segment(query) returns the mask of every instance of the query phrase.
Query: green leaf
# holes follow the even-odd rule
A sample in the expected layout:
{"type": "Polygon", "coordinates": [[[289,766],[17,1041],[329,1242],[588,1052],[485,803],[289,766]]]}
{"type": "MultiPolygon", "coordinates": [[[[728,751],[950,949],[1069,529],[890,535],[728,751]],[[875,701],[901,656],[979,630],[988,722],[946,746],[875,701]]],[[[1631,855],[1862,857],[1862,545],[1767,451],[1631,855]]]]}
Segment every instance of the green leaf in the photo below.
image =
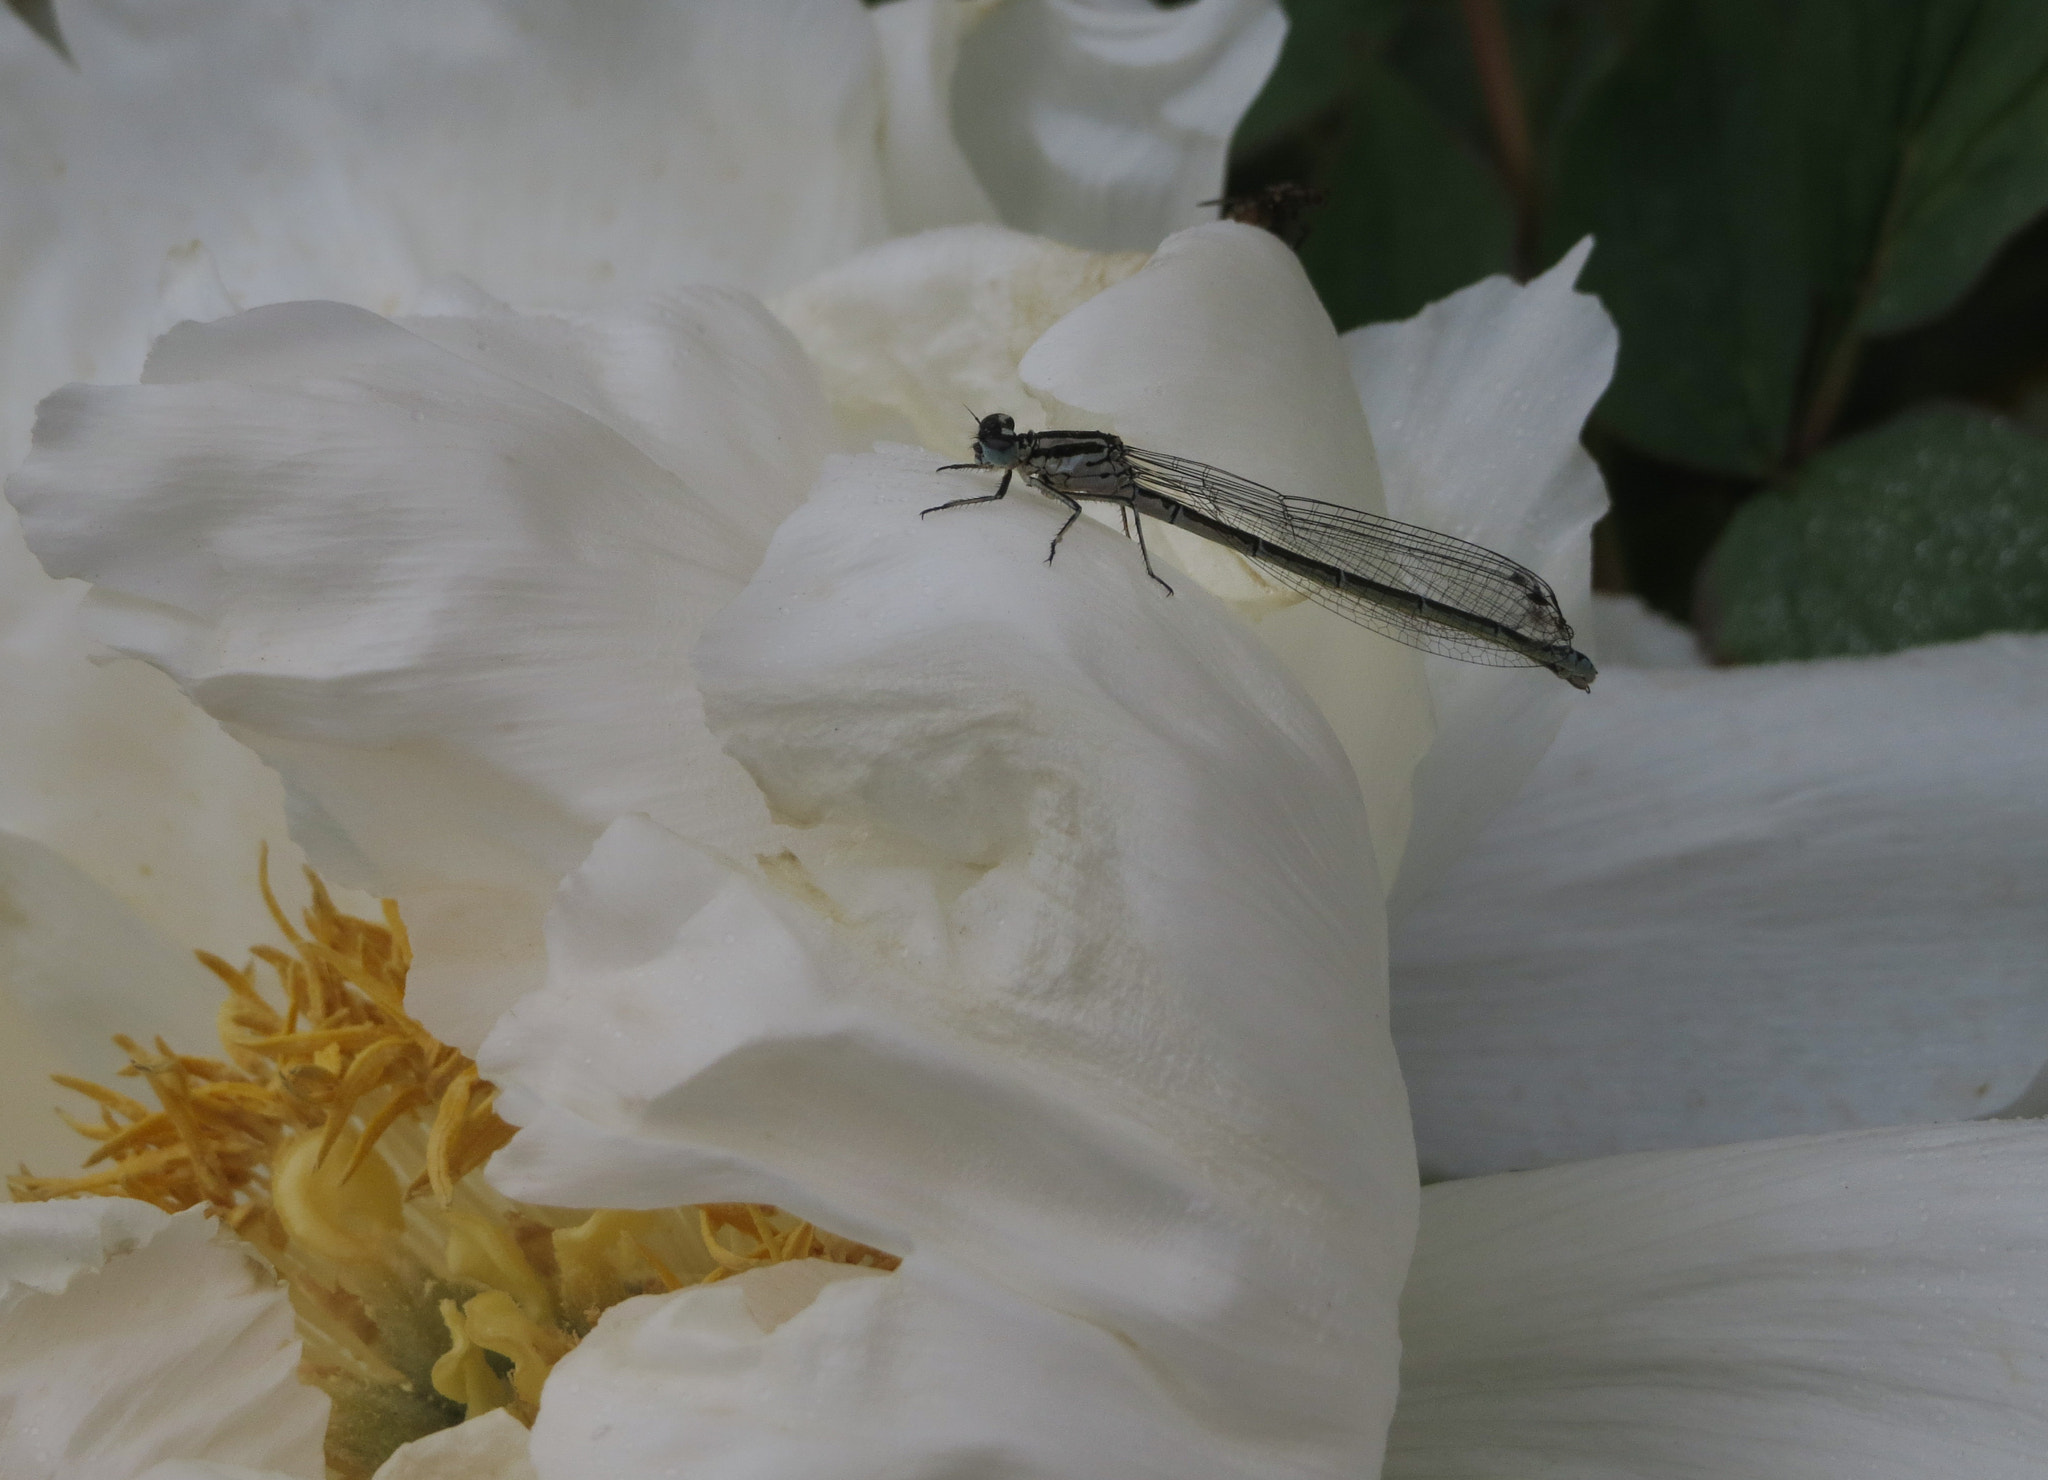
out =
{"type": "Polygon", "coordinates": [[[1373,57],[1358,62],[1340,141],[1321,158],[1315,182],[1328,195],[1300,255],[1325,305],[1340,329],[1371,321],[1401,318],[1487,274],[1507,271],[1513,261],[1514,209],[1497,175],[1394,73],[1373,57]]]}
{"type": "Polygon", "coordinates": [[[1597,246],[1581,285],[1601,297],[1621,329],[1617,376],[1598,413],[1603,424],[1637,447],[1673,463],[1719,473],[1762,477],[1777,464],[1791,426],[1807,339],[1809,284],[1800,223],[1801,156],[1793,146],[1795,116],[1780,58],[1785,39],[1781,8],[1768,0],[1673,0],[1654,14],[1628,55],[1597,87],[1568,131],[1557,168],[1555,205],[1545,232],[1546,257],[1591,231],[1597,246]]]}
{"type": "Polygon", "coordinates": [[[1851,333],[1880,335],[1930,320],[1956,302],[2007,240],[2048,206],[2048,5],[2031,0],[1802,0],[1791,56],[1802,86],[1810,226],[1817,280],[1848,306],[1851,333]]]}
{"type": "Polygon", "coordinates": [[[54,0],[6,0],[9,9],[60,56],[70,62],[72,58],[59,28],[55,12],[54,0]]]}
{"type": "Polygon", "coordinates": [[[1762,478],[1824,442],[1848,393],[1862,340],[1925,322],[1956,304],[2006,241],[2048,207],[2048,5],[2039,0],[1666,0],[1624,60],[1596,91],[1568,135],[1547,242],[1551,252],[1588,230],[1600,243],[1586,281],[1606,299],[1622,330],[1622,358],[1601,421],[1646,452],[1692,468],[1762,478]]]}
{"type": "Polygon", "coordinates": [[[1851,429],[1871,425],[1909,407],[1933,400],[1956,399],[1996,406],[2011,406],[2034,385],[2048,384],[2048,218],[2044,216],[2009,242],[1962,300],[1930,325],[1874,340],[1864,350],[1857,371],[1854,393],[1842,410],[1841,423],[1851,429]]]}
{"type": "Polygon", "coordinates": [[[1255,151],[1342,102],[1353,84],[1355,70],[1399,13],[1400,0],[1284,0],[1290,31],[1272,75],[1240,124],[1233,142],[1239,152],[1255,151]]]}
{"type": "Polygon", "coordinates": [[[2048,442],[1984,411],[1944,406],[1924,409],[1843,442],[1814,458],[1788,488],[1750,500],[1729,524],[1705,570],[1701,615],[1714,651],[1725,659],[1752,662],[1882,652],[2002,630],[2048,630],[2048,442]]]}
{"type": "MultiPolygon", "coordinates": [[[[1594,83],[1617,61],[1639,0],[1499,0],[1498,13],[1508,32],[1518,93],[1538,156],[1550,155],[1561,127],[1573,117],[1594,83]]],[[[1468,140],[1489,151],[1498,146],[1473,58],[1473,41],[1465,6],[1452,4],[1410,3],[1383,53],[1389,64],[1468,140]]]]}

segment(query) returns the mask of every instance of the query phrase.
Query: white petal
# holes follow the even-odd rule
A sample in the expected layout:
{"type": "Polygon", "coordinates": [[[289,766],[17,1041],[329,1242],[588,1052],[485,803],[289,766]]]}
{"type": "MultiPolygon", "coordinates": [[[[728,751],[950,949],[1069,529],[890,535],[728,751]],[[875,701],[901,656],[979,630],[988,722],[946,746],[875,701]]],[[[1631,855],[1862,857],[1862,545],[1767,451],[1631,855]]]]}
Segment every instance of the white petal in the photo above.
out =
{"type": "Polygon", "coordinates": [[[869,9],[879,39],[885,90],[882,143],[883,179],[891,228],[905,234],[948,225],[997,222],[999,214],[954,137],[952,85],[962,43],[988,6],[956,0],[890,0],[869,9]]]}
{"type": "MultiPolygon", "coordinates": [[[[1537,572],[1553,586],[1569,619],[1582,630],[1590,626],[1590,529],[1607,507],[1599,471],[1579,444],[1580,428],[1610,379],[1617,347],[1614,324],[1596,299],[1572,288],[1592,246],[1587,240],[1527,286],[1502,276],[1483,280],[1401,322],[1368,326],[1343,337],[1370,425],[1391,516],[1501,551],[1537,572]]],[[[1435,742],[1415,773],[1415,819],[1392,901],[1396,914],[1407,908],[1468,846],[1487,820],[1516,794],[1581,696],[1543,669],[1495,669],[1435,656],[1425,660],[1437,727],[1435,742]]]]}
{"type": "Polygon", "coordinates": [[[775,523],[806,491],[829,432],[814,377],[794,343],[750,299],[707,290],[643,316],[574,324],[509,316],[425,322],[418,333],[340,304],[285,305],[170,335],[151,360],[152,383],[130,388],[71,387],[45,404],[36,454],[10,484],[35,548],[53,572],[98,583],[86,613],[106,641],[157,664],[287,777],[298,833],[320,866],[345,882],[409,895],[428,1021],[445,1037],[474,1043],[501,1003],[531,983],[517,968],[551,887],[611,816],[644,809],[724,843],[766,826],[752,786],[704,731],[687,653],[698,629],[750,574],[775,523]]]}
{"type": "Polygon", "coordinates": [[[286,1293],[240,1249],[217,1239],[200,1209],[171,1217],[127,1199],[0,1205],[0,1414],[0,1471],[13,1480],[129,1480],[168,1459],[207,1461],[277,1470],[308,1480],[323,1474],[322,1446],[328,1411],[326,1396],[296,1380],[299,1349],[286,1293]]]}
{"type": "Polygon", "coordinates": [[[112,657],[77,630],[78,582],[52,582],[28,553],[11,509],[0,510],[0,814],[0,1042],[0,1157],[53,1171],[75,1165],[85,1146],[51,1111],[66,1095],[48,1082],[58,1071],[104,1078],[127,1062],[109,1036],[122,1031],[200,1049],[211,1043],[220,988],[191,958],[196,947],[238,960],[249,944],[274,934],[255,885],[259,846],[271,842],[275,880],[288,909],[303,895],[276,778],[155,670],[112,657]]]}
{"type": "MultiPolygon", "coordinates": [[[[536,1480],[536,1472],[529,1456],[529,1431],[506,1410],[500,1409],[401,1446],[377,1471],[374,1480],[536,1480]]],[[[586,1465],[570,1472],[576,1476],[604,1472],[603,1466],[586,1465]]],[[[644,1416],[635,1415],[635,1424],[645,1422],[644,1416]]],[[[665,1402],[674,1402],[677,1395],[669,1394],[665,1402]]]]}
{"type": "Polygon", "coordinates": [[[182,949],[204,948],[232,956],[272,930],[254,886],[258,847],[266,839],[278,850],[277,881],[287,901],[296,897],[293,862],[286,850],[282,801],[274,777],[180,694],[169,680],[139,663],[115,660],[77,628],[82,586],[50,581],[27,549],[11,508],[0,508],[0,717],[0,830],[54,850],[182,949]]]}
{"type": "Polygon", "coordinates": [[[1580,1480],[1913,1480],[1942,1475],[1988,1480],[2039,1476],[2048,1430],[2048,1129],[1969,1126],[1878,1132],[1633,1157],[1429,1188],[1417,1256],[1403,1305],[1404,1383],[1385,1472],[1393,1480],[1568,1475],[1580,1480]]]}
{"type": "Polygon", "coordinates": [[[1619,1151],[1968,1116],[1996,1109],[2023,1086],[2048,1050],[2048,1010],[2039,968],[2048,955],[2048,789],[2042,786],[2042,736],[2048,733],[2048,638],[2008,636],[1875,658],[1718,670],[1611,671],[1569,721],[1523,794],[1483,835],[1466,861],[1402,923],[1395,942],[1396,1027],[1427,1169],[1452,1176],[1619,1151]]]}
{"type": "Polygon", "coordinates": [[[0,233],[9,321],[0,325],[0,404],[9,420],[0,448],[12,466],[30,403],[66,380],[133,378],[160,291],[177,294],[199,243],[224,296],[240,307],[322,296],[396,313],[440,273],[459,272],[522,308],[634,301],[650,291],[709,281],[758,288],[784,287],[886,235],[880,161],[881,71],[873,26],[858,7],[833,0],[705,0],[594,13],[571,0],[424,7],[391,0],[335,6],[312,0],[201,0],[170,17],[94,0],[66,6],[62,24],[79,66],[69,69],[17,24],[9,26],[0,84],[9,148],[0,170],[9,209],[0,233]]]}
{"type": "MultiPolygon", "coordinates": [[[[25,1167],[48,1174],[71,1171],[91,1147],[65,1126],[55,1113],[56,1104],[69,1097],[50,1082],[50,1075],[77,1072],[83,1066],[73,1063],[12,992],[0,993],[0,1154],[8,1165],[25,1167]]],[[[8,939],[0,966],[11,970],[14,940],[8,939]]]]}
{"type": "Polygon", "coordinates": [[[26,1291],[58,1296],[81,1274],[102,1268],[108,1259],[135,1253],[168,1227],[171,1217],[148,1204],[125,1198],[99,1198],[60,1202],[0,1205],[0,1302],[13,1302],[26,1291]]]}
{"type": "MultiPolygon", "coordinates": [[[[1383,513],[1372,436],[1330,321],[1292,253],[1270,233],[1222,222],[1170,238],[1140,273],[1100,294],[1060,321],[1027,353],[1019,373],[1040,401],[1075,418],[1064,424],[1113,430],[1134,443],[1216,465],[1288,493],[1383,513]]],[[[1264,581],[1235,556],[1179,531],[1163,530],[1158,541],[1188,573],[1239,606],[1322,708],[1346,748],[1365,792],[1381,876],[1392,880],[1409,830],[1409,774],[1431,743],[1430,716],[1420,656],[1264,581]]]]}
{"type": "Polygon", "coordinates": [[[1651,608],[1640,597],[1595,592],[1592,601],[1592,650],[1597,652],[1603,666],[1650,668],[1703,668],[1709,662],[1698,639],[1691,629],[1651,608]]]}
{"type": "Polygon", "coordinates": [[[1148,250],[1174,230],[1211,218],[1200,204],[1220,196],[1229,137],[1270,73],[1286,34],[1286,21],[1275,0],[1203,0],[1166,10],[1144,0],[1012,0],[995,7],[961,44],[951,94],[953,130],[1005,224],[1097,250],[1148,250]]]}
{"type": "Polygon", "coordinates": [[[714,625],[697,655],[715,725],[784,818],[812,829],[753,877],[718,864],[647,823],[617,823],[564,891],[550,926],[551,983],[502,1020],[481,1056],[521,1134],[491,1167],[500,1187],[548,1203],[774,1200],[839,1232],[936,1259],[1033,1304],[1120,1334],[1180,1397],[1184,1422],[1270,1448],[1271,1473],[1369,1473],[1392,1370],[1386,1320],[1405,1259],[1404,1214],[1413,1197],[1402,1099],[1375,1002],[1379,911],[1364,818],[1336,740],[1249,634],[1197,589],[1168,604],[1151,589],[1115,533],[1078,526],[1052,568],[1036,557],[1059,512],[1025,501],[917,518],[954,486],[910,452],[832,461],[815,496],[778,532],[764,569],[714,625]]]}
{"type": "MultiPolygon", "coordinates": [[[[83,1107],[74,1095],[50,1083],[50,1075],[64,1073],[106,1081],[128,1065],[128,1055],[110,1041],[117,1031],[149,1043],[159,1034],[189,1052],[212,1048],[222,988],[183,945],[154,930],[129,907],[50,847],[13,834],[0,833],[0,1059],[0,1157],[57,1175],[75,1169],[92,1145],[64,1126],[53,1110],[60,1102],[75,1113],[83,1107]]],[[[253,860],[245,890],[255,894],[253,860]]],[[[259,940],[275,934],[267,924],[259,940]]]]}
{"type": "Polygon", "coordinates": [[[1018,364],[1033,342],[1065,314],[1144,265],[1143,253],[1096,254],[998,227],[973,226],[928,232],[880,246],[774,299],[771,306],[818,366],[847,450],[867,451],[876,440],[911,440],[961,458],[975,426],[967,407],[1008,411],[1024,425],[1044,425],[1044,411],[1018,377],[1018,364]]]}
{"type": "Polygon", "coordinates": [[[1308,1432],[1257,1442],[1191,1420],[1172,1391],[1116,1333],[915,1257],[893,1276],[829,1265],[784,1265],[709,1287],[634,1300],[607,1313],[591,1336],[552,1372],[532,1439],[540,1480],[577,1480],[592,1474],[635,1480],[675,1475],[782,1480],[911,1480],[969,1474],[1045,1480],[1104,1473],[1144,1480],[1317,1474],[1356,1480],[1371,1473],[1370,1460],[1347,1470],[1314,1457],[1321,1436],[1308,1432]],[[754,1287],[819,1270],[799,1310],[764,1313],[754,1287]]]}

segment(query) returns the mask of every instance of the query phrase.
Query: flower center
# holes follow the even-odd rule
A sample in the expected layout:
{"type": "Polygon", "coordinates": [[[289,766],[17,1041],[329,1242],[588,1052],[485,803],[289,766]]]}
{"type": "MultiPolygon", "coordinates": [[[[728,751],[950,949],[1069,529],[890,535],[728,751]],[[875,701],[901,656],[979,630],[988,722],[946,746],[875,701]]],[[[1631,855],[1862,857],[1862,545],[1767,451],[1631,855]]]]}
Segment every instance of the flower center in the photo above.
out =
{"type": "Polygon", "coordinates": [[[98,1121],[63,1118],[96,1145],[75,1177],[12,1176],[7,1183],[16,1201],[95,1195],[136,1197],[172,1213],[200,1205],[259,1252],[288,1287],[303,1344],[301,1376],[331,1396],[327,1465],[339,1477],[368,1477],[399,1444],[501,1407],[531,1424],[548,1373],[609,1307],[627,1298],[721,1280],[766,1265],[808,1258],[893,1270],[898,1260],[759,1204],[720,1204],[655,1210],[561,1209],[512,1202],[475,1175],[514,1132],[494,1111],[495,1090],[466,1055],[430,1035],[403,1006],[411,950],[396,902],[383,901],[381,922],[343,913],[311,870],[312,902],[294,927],[268,885],[267,856],[259,873],[263,897],[288,947],[257,945],[245,967],[197,953],[228,990],[217,1021],[224,1059],[194,1056],[116,1036],[131,1062],[120,1075],[145,1081],[158,1107],[87,1079],[55,1078],[96,1105],[98,1121]]]}

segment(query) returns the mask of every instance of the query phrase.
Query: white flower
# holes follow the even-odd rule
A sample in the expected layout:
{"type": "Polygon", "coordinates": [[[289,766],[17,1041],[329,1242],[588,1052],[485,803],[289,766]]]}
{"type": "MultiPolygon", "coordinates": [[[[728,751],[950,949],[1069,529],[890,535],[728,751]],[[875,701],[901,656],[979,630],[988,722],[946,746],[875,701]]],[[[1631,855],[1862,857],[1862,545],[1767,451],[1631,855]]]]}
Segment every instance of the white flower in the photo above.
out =
{"type": "MultiPolygon", "coordinates": [[[[2036,1128],[1939,1129],[1637,1158],[1431,1189],[1403,1317],[1407,1385],[1395,1409],[1393,1305],[1414,1231],[1414,1165],[1386,1026],[1381,877],[1468,827],[1530,742],[1495,734],[1502,710],[1563,688],[1508,688],[1461,703],[1417,659],[1294,608],[1249,624],[1188,580],[1175,598],[1152,589],[1113,532],[1081,526],[1049,568],[1037,558],[1058,512],[1020,493],[1005,503],[918,519],[966,481],[907,448],[828,457],[817,438],[821,394],[799,347],[744,298],[696,292],[634,319],[494,313],[396,324],[354,309],[290,306],[177,332],[141,387],[67,391],[49,405],[37,456],[10,488],[53,569],[90,578],[94,630],[161,667],[291,774],[303,832],[321,858],[485,904],[496,925],[442,912],[443,974],[423,1006],[480,1037],[484,1064],[524,1129],[493,1178],[527,1199],[653,1205],[769,1199],[904,1257],[895,1274],[836,1274],[801,1262],[615,1307],[553,1368],[524,1459],[540,1478],[668,1474],[1372,1475],[1390,1413],[1389,1475],[2031,1474],[2048,1431],[2043,1239],[2031,1194],[2048,1146],[2036,1128]],[[541,988],[504,1013],[479,984],[516,966],[538,879],[573,850],[595,843],[554,900],[541,988]],[[1327,722],[1273,656],[1346,664],[1369,687],[1327,722]],[[1432,718],[1458,754],[1485,758],[1436,783],[1422,755],[1432,718]]],[[[1321,497],[1374,495],[1470,533],[1450,496],[1479,485],[1422,413],[1481,368],[1579,345],[1535,409],[1511,396],[1490,410],[1502,445],[1552,472],[1557,508],[1530,543],[1538,560],[1568,559],[1592,511],[1572,495],[1571,407],[1604,380],[1608,344],[1568,274],[1520,290],[1490,284],[1378,343],[1357,343],[1370,426],[1336,342],[1290,257],[1248,227],[1206,227],[1174,239],[1145,269],[1074,271],[1062,251],[969,232],[891,247],[782,304],[826,384],[884,305],[949,292],[978,303],[951,340],[927,335],[877,362],[851,422],[893,413],[913,428],[971,389],[996,389],[1021,413],[1071,413],[1321,497]],[[1065,282],[1071,310],[1043,326],[1042,291],[1065,282]]],[[[486,1454],[515,1474],[519,1440],[502,1422],[400,1452],[429,1475],[486,1454]]],[[[1212,566],[1205,578],[1247,609],[1275,605],[1249,573],[1212,566]]]]}
{"type": "MultiPolygon", "coordinates": [[[[670,0],[601,13],[573,3],[329,4],[208,0],[170,15],[85,0],[62,13],[73,68],[10,16],[0,18],[0,200],[0,469],[17,465],[36,402],[66,381],[134,381],[150,341],[171,325],[290,299],[322,299],[393,311],[491,312],[489,293],[534,310],[632,306],[661,289],[715,280],[757,290],[787,285],[894,233],[946,222],[1003,220],[1089,245],[1150,247],[1220,190],[1225,140],[1269,68],[1285,27],[1273,0],[1207,0],[1166,13],[1141,0],[902,0],[874,10],[848,0],[670,0]]],[[[154,672],[109,656],[76,627],[80,587],[49,582],[3,510],[0,517],[0,890],[20,907],[0,914],[0,971],[30,1016],[7,1026],[23,1073],[0,1084],[18,1155],[69,1153],[38,1088],[52,1070],[104,1075],[120,1067],[106,1025],[204,1042],[218,989],[190,960],[195,945],[232,957],[270,928],[245,879],[258,840],[277,848],[289,908],[299,903],[276,780],[154,672]]],[[[472,904],[491,889],[544,896],[581,844],[533,875],[468,858],[472,904]]],[[[673,389],[620,342],[621,375],[654,397],[673,389]]],[[[811,481],[793,447],[794,497],[811,481]]]]}

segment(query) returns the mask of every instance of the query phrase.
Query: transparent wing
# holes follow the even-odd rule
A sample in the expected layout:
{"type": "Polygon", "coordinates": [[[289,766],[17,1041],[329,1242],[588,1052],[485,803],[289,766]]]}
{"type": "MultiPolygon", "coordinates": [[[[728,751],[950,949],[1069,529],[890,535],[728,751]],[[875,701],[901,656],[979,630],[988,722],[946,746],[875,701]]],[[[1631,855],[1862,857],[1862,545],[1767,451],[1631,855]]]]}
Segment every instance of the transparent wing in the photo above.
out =
{"type": "MultiPolygon", "coordinates": [[[[1282,549],[1394,590],[1425,597],[1463,615],[1498,624],[1539,647],[1569,647],[1575,635],[1549,585],[1533,572],[1495,551],[1434,531],[1316,500],[1290,497],[1208,465],[1127,446],[1128,459],[1139,481],[1207,516],[1282,549]]],[[[1421,650],[1495,667],[1542,666],[1534,658],[1433,616],[1376,599],[1368,588],[1331,585],[1277,561],[1256,561],[1271,577],[1357,623],[1421,650]]]]}

